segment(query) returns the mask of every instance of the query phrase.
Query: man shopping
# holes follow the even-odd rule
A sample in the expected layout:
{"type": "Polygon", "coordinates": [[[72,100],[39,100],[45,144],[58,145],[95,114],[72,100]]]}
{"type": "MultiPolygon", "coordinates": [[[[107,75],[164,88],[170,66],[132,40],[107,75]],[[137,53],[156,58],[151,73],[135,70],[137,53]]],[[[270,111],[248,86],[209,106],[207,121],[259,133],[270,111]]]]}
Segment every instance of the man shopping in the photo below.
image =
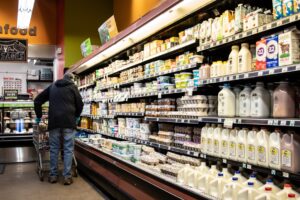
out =
{"type": "Polygon", "coordinates": [[[35,111],[37,116],[36,121],[38,124],[41,120],[42,116],[42,106],[45,102],[49,101],[48,127],[49,131],[50,157],[50,175],[48,179],[50,183],[56,183],[58,180],[58,157],[60,149],[61,143],[60,141],[62,137],[64,141],[63,145],[64,157],[64,169],[63,173],[64,179],[64,184],[69,185],[73,183],[71,170],[72,168],[73,153],[74,147],[75,130],[81,113],[83,108],[83,104],[82,99],[78,90],[74,82],[74,74],[66,74],[63,79],[59,80],[52,84],[35,98],[34,103],[35,111]]]}

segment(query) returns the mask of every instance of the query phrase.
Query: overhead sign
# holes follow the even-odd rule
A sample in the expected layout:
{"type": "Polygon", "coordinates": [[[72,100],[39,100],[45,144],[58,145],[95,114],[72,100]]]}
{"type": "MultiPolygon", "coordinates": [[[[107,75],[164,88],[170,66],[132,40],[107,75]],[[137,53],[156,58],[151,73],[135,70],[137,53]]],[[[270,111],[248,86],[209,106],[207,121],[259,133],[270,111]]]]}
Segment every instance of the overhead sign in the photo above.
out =
{"type": "Polygon", "coordinates": [[[26,39],[2,39],[1,37],[0,42],[0,62],[27,62],[27,58],[28,42],[26,39]]]}
{"type": "Polygon", "coordinates": [[[98,30],[100,37],[101,43],[102,45],[109,41],[111,38],[115,37],[118,33],[117,25],[116,24],[115,18],[116,17],[112,16],[99,27],[98,30]]]}
{"type": "Polygon", "coordinates": [[[37,36],[37,28],[36,26],[26,29],[18,29],[18,28],[14,26],[10,26],[9,24],[6,24],[3,26],[0,25],[0,35],[7,35],[9,34],[14,35],[18,35],[18,34],[22,36],[27,36],[25,35],[33,36],[37,36]]]}
{"type": "Polygon", "coordinates": [[[18,98],[18,90],[16,89],[4,89],[4,94],[3,92],[4,96],[3,94],[5,100],[17,100],[18,98]]]}

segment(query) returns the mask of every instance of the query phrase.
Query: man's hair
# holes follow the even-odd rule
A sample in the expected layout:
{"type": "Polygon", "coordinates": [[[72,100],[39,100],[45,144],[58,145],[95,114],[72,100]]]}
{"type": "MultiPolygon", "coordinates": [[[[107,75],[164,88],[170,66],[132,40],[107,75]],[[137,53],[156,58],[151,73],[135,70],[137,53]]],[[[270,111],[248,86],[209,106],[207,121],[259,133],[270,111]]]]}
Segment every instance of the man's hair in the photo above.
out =
{"type": "Polygon", "coordinates": [[[64,79],[71,80],[71,81],[75,81],[75,75],[72,73],[67,73],[64,75],[64,79]]]}

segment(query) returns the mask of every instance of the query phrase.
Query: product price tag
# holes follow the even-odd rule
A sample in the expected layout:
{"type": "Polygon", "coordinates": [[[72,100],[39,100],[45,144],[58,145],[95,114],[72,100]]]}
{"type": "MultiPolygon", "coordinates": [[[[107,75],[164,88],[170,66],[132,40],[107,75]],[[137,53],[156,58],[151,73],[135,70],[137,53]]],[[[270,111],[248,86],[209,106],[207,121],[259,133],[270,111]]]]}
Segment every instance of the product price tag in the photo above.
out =
{"type": "Polygon", "coordinates": [[[247,166],[244,162],[242,167],[244,168],[247,168],[247,166]]]}
{"type": "Polygon", "coordinates": [[[223,163],[226,164],[227,162],[227,160],[225,159],[223,159],[223,163]]]}
{"type": "Polygon", "coordinates": [[[193,94],[193,88],[187,88],[187,94],[188,96],[192,96],[193,94]]]}
{"type": "Polygon", "coordinates": [[[200,158],[204,158],[204,155],[202,154],[200,154],[200,158]]]}
{"type": "Polygon", "coordinates": [[[279,120],[273,120],[273,125],[278,126],[279,124],[279,120]]]}
{"type": "Polygon", "coordinates": [[[194,152],[194,156],[199,157],[199,152],[194,152]]]}
{"type": "Polygon", "coordinates": [[[276,175],[276,170],[271,170],[271,174],[274,175],[276,175]]]}
{"type": "Polygon", "coordinates": [[[295,121],[293,120],[290,121],[290,126],[293,126],[291,127],[295,126],[295,121]]]}
{"type": "Polygon", "coordinates": [[[248,164],[247,165],[247,169],[250,169],[251,171],[252,167],[252,166],[248,164]]]}
{"type": "Polygon", "coordinates": [[[158,98],[161,99],[162,97],[162,93],[160,91],[158,94],[158,98]]]}
{"type": "Polygon", "coordinates": [[[259,71],[258,74],[258,76],[262,76],[263,75],[263,71],[259,71]]]}
{"type": "Polygon", "coordinates": [[[192,153],[189,151],[187,151],[186,154],[189,155],[192,153]]]}
{"type": "Polygon", "coordinates": [[[247,74],[244,74],[244,78],[248,78],[249,77],[249,73],[245,73],[247,74]]]}
{"type": "Polygon", "coordinates": [[[168,150],[171,150],[171,148],[172,147],[168,146],[168,150]]]}
{"type": "Polygon", "coordinates": [[[272,126],[273,124],[273,120],[268,120],[268,125],[272,126]]]}
{"type": "Polygon", "coordinates": [[[286,172],[282,172],[282,176],[286,178],[289,178],[289,173],[286,172]]]}
{"type": "Polygon", "coordinates": [[[282,68],[282,72],[284,72],[284,73],[288,71],[288,69],[289,68],[286,67],[282,68]]]}
{"type": "Polygon", "coordinates": [[[234,78],[234,76],[230,76],[229,79],[231,82],[234,78]]]}
{"type": "Polygon", "coordinates": [[[233,127],[234,119],[225,119],[224,122],[224,126],[225,128],[229,128],[232,129],[233,127]]]}
{"type": "Polygon", "coordinates": [[[220,118],[218,118],[218,123],[222,123],[222,119],[220,118]]]}
{"type": "Polygon", "coordinates": [[[203,158],[206,159],[206,154],[205,155],[204,153],[203,158]]]}

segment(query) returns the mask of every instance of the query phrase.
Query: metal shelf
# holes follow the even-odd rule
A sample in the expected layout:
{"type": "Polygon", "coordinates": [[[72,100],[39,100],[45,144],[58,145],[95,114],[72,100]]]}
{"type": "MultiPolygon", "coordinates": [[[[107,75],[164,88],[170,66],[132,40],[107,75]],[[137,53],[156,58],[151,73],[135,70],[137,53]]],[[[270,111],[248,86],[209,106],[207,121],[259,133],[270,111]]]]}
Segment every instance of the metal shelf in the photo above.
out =
{"type": "Polygon", "coordinates": [[[116,112],[115,115],[118,116],[136,116],[143,117],[145,113],[143,112],[116,112]]]}
{"type": "Polygon", "coordinates": [[[80,115],[83,117],[87,117],[93,119],[111,119],[115,118],[115,115],[80,115]]]}
{"type": "Polygon", "coordinates": [[[88,85],[79,86],[78,89],[80,90],[89,88],[95,86],[95,81],[94,83],[86,84],[88,85]]]}

